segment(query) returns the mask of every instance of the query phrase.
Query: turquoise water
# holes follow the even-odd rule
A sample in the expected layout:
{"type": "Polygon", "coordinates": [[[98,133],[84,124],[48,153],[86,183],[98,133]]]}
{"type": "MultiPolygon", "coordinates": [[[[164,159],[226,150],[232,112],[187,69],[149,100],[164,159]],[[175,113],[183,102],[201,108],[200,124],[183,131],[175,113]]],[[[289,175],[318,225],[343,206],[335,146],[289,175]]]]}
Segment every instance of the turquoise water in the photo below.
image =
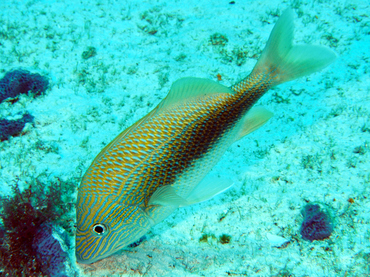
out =
{"type": "MultiPolygon", "coordinates": [[[[253,68],[278,17],[288,7],[292,7],[295,14],[295,43],[328,46],[337,53],[338,59],[328,68],[320,72],[279,86],[269,91],[258,103],[274,113],[274,117],[262,128],[234,144],[213,170],[236,181],[233,188],[204,203],[179,209],[163,222],[155,226],[140,245],[89,266],[75,264],[73,235],[60,239],[69,255],[66,275],[91,276],[243,276],[364,276],[369,272],[370,241],[369,192],[370,173],[369,158],[370,125],[369,116],[370,7],[367,1],[254,1],[250,2],[210,1],[7,1],[0,2],[0,79],[10,70],[21,68],[49,77],[50,85],[44,96],[21,95],[17,101],[5,101],[0,104],[0,118],[18,119],[27,111],[35,118],[33,124],[27,124],[22,135],[0,142],[0,181],[3,195],[11,195],[11,185],[17,183],[23,191],[36,177],[45,183],[51,183],[58,179],[71,181],[76,189],[83,174],[99,151],[124,129],[145,115],[165,97],[174,81],[187,76],[207,78],[229,86],[246,76],[253,68]],[[335,218],[334,232],[329,239],[311,242],[302,239],[299,230],[302,219],[301,210],[307,202],[320,202],[330,207],[335,218]],[[220,238],[224,234],[231,237],[229,243],[221,243],[220,238]]],[[[73,227],[74,213],[73,209],[65,217],[73,227]]],[[[75,193],[69,196],[75,200],[75,193]]]]}

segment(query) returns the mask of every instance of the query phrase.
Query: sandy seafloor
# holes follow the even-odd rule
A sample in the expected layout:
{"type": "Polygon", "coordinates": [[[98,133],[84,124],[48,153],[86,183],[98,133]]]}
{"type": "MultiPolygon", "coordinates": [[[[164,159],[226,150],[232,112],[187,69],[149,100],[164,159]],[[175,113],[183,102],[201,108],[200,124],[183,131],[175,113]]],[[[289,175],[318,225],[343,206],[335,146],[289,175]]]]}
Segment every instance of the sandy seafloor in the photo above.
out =
{"type": "Polygon", "coordinates": [[[164,98],[175,80],[189,76],[206,78],[217,81],[217,74],[222,75],[220,83],[229,86],[246,76],[252,69],[278,17],[286,7],[294,7],[296,28],[295,42],[329,46],[339,57],[330,67],[321,72],[281,85],[269,91],[258,103],[273,112],[274,116],[265,126],[234,144],[213,170],[236,181],[234,187],[209,201],[179,209],[163,222],[154,227],[143,243],[129,251],[124,251],[91,265],[76,265],[74,258],[74,249],[70,249],[72,268],[69,275],[85,276],[368,276],[370,259],[370,119],[370,5],[368,1],[328,1],[324,0],[268,1],[207,1],[203,0],[175,1],[14,1],[2,0],[0,4],[0,78],[11,69],[22,68],[48,76],[52,82],[45,95],[35,98],[23,94],[17,103],[4,102],[0,104],[0,118],[13,119],[28,110],[35,118],[35,124],[27,126],[23,135],[0,143],[0,182],[3,195],[10,193],[10,185],[17,181],[22,187],[41,174],[50,179],[79,180],[99,151],[119,133],[146,114],[164,98]],[[330,239],[310,243],[300,237],[301,209],[308,202],[318,201],[332,207],[336,226],[330,239]],[[81,55],[90,47],[96,47],[96,56],[84,60],[81,55]],[[221,244],[217,240],[222,233],[232,236],[229,244],[221,244]],[[210,40],[215,33],[221,33],[228,41],[210,40]],[[206,243],[198,241],[203,234],[213,234],[206,243]]]}

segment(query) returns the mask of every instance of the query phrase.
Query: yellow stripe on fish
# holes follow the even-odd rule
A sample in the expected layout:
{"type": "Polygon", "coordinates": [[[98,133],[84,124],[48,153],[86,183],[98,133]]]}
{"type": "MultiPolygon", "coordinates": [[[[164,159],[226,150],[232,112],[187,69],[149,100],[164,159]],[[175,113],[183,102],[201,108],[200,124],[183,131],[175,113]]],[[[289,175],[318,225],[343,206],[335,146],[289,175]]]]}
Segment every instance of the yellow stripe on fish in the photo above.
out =
{"type": "Polygon", "coordinates": [[[318,71],[333,62],[336,56],[332,51],[323,47],[306,45],[293,47],[293,12],[287,9],[279,19],[272,31],[264,51],[250,75],[240,82],[229,88],[212,81],[198,78],[184,78],[175,82],[166,98],[149,114],[124,131],[102,150],[94,160],[85,174],[78,190],[77,209],[76,260],[81,263],[92,263],[109,256],[139,239],[154,225],[161,221],[179,207],[204,201],[227,189],[232,185],[232,181],[217,178],[208,174],[230,145],[261,126],[273,115],[262,107],[253,107],[257,100],[272,86],[318,71]]]}

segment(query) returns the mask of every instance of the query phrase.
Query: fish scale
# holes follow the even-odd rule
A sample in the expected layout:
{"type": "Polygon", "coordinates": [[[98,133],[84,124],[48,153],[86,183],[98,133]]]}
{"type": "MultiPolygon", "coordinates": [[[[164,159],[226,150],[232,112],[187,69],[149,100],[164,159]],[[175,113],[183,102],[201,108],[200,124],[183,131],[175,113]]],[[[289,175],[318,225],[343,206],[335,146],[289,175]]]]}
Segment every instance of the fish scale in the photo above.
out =
{"type": "Polygon", "coordinates": [[[272,113],[261,107],[253,107],[257,100],[271,87],[317,71],[329,65],[337,57],[331,50],[318,46],[293,46],[293,12],[287,9],[282,15],[272,31],[268,42],[251,74],[241,81],[229,88],[212,81],[198,78],[184,78],[175,82],[166,98],[152,111],[119,135],[98,154],[85,174],[78,190],[77,205],[76,258],[79,263],[92,263],[109,256],[139,239],[153,226],[163,220],[177,208],[201,202],[211,198],[232,186],[233,180],[224,179],[210,172],[231,144],[260,127],[271,118],[272,113]]]}
{"type": "MultiPolygon", "coordinates": [[[[156,175],[159,170],[159,175],[162,177],[160,181],[155,181],[158,180],[154,177],[151,182],[151,186],[136,186],[132,184],[142,183],[141,179],[130,182],[123,180],[126,184],[129,184],[135,189],[130,191],[127,199],[120,200],[123,201],[132,202],[129,200],[134,199],[138,202],[142,202],[142,189],[144,188],[153,191],[160,185],[164,185],[172,182],[175,177],[185,168],[187,163],[186,160],[191,160],[193,156],[197,156],[200,151],[203,147],[195,144],[199,136],[205,138],[204,134],[208,129],[205,124],[201,124],[197,118],[200,117],[199,114],[202,107],[194,107],[193,110],[198,110],[188,119],[183,122],[183,126],[188,126],[193,120],[199,125],[198,128],[204,128],[203,134],[198,132],[194,132],[198,136],[180,135],[183,142],[186,137],[188,142],[184,143],[176,143],[176,138],[173,138],[172,149],[165,145],[163,146],[166,151],[156,158],[156,162],[152,161],[148,162],[152,164],[152,175],[156,175]],[[188,148],[190,155],[186,156],[184,154],[178,155],[179,151],[181,153],[184,148],[188,148]],[[164,165],[164,163],[170,163],[175,166],[164,165]],[[183,165],[182,168],[178,166],[179,162],[183,165]],[[180,151],[177,149],[180,145],[180,151]]],[[[172,129],[167,126],[174,126],[170,120],[164,121],[163,117],[153,121],[161,122],[157,130],[161,130],[157,139],[152,145],[168,143],[170,137],[174,137],[176,134],[176,129],[181,131],[184,127],[180,126],[180,128],[172,129]],[[161,126],[166,127],[161,129],[161,126]]],[[[119,148],[123,145],[128,145],[129,147],[128,152],[131,153],[134,148],[143,149],[135,144],[126,144],[130,141],[137,141],[142,132],[150,129],[151,122],[146,123],[139,130],[135,130],[134,137],[132,140],[129,136],[125,141],[119,141],[119,145],[112,147],[115,148],[119,148]]],[[[134,167],[127,172],[131,175],[142,177],[145,171],[144,167],[136,167],[139,165],[130,163],[129,166],[134,167]]],[[[102,158],[107,156],[108,162],[118,155],[113,151],[109,151],[102,158]]],[[[183,111],[179,110],[174,111],[175,114],[181,113],[191,114],[190,108],[186,106],[183,111]]],[[[112,178],[116,172],[122,173],[121,172],[125,166],[123,163],[121,169],[110,168],[113,172],[110,174],[112,178]]],[[[140,156],[133,156],[133,158],[137,158],[137,161],[143,161],[147,158],[143,152],[144,155],[140,156]]],[[[117,191],[116,195],[123,195],[122,192],[128,188],[125,186],[121,186],[119,191],[117,191]]],[[[158,145],[158,149],[152,154],[160,153],[162,148],[158,145]]],[[[170,118],[176,118],[176,114],[172,117],[170,113],[169,119],[170,118]]],[[[99,180],[93,179],[96,183],[99,180]]],[[[212,126],[208,128],[214,129],[214,127],[212,126]]],[[[213,107],[217,107],[215,104],[213,107]]]]}

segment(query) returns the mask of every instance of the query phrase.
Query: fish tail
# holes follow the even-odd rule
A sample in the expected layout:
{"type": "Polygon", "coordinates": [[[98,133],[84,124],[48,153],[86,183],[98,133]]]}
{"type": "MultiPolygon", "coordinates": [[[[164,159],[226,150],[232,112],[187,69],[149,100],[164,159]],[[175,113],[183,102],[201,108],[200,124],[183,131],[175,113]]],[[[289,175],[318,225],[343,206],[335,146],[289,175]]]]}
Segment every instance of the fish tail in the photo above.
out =
{"type": "Polygon", "coordinates": [[[292,45],[294,31],[293,12],[291,9],[287,9],[281,16],[274,27],[271,33],[267,43],[259,59],[250,76],[254,76],[258,79],[262,78],[268,82],[270,87],[313,73],[324,68],[333,62],[336,58],[336,54],[331,50],[325,47],[309,45],[292,45]]]}

